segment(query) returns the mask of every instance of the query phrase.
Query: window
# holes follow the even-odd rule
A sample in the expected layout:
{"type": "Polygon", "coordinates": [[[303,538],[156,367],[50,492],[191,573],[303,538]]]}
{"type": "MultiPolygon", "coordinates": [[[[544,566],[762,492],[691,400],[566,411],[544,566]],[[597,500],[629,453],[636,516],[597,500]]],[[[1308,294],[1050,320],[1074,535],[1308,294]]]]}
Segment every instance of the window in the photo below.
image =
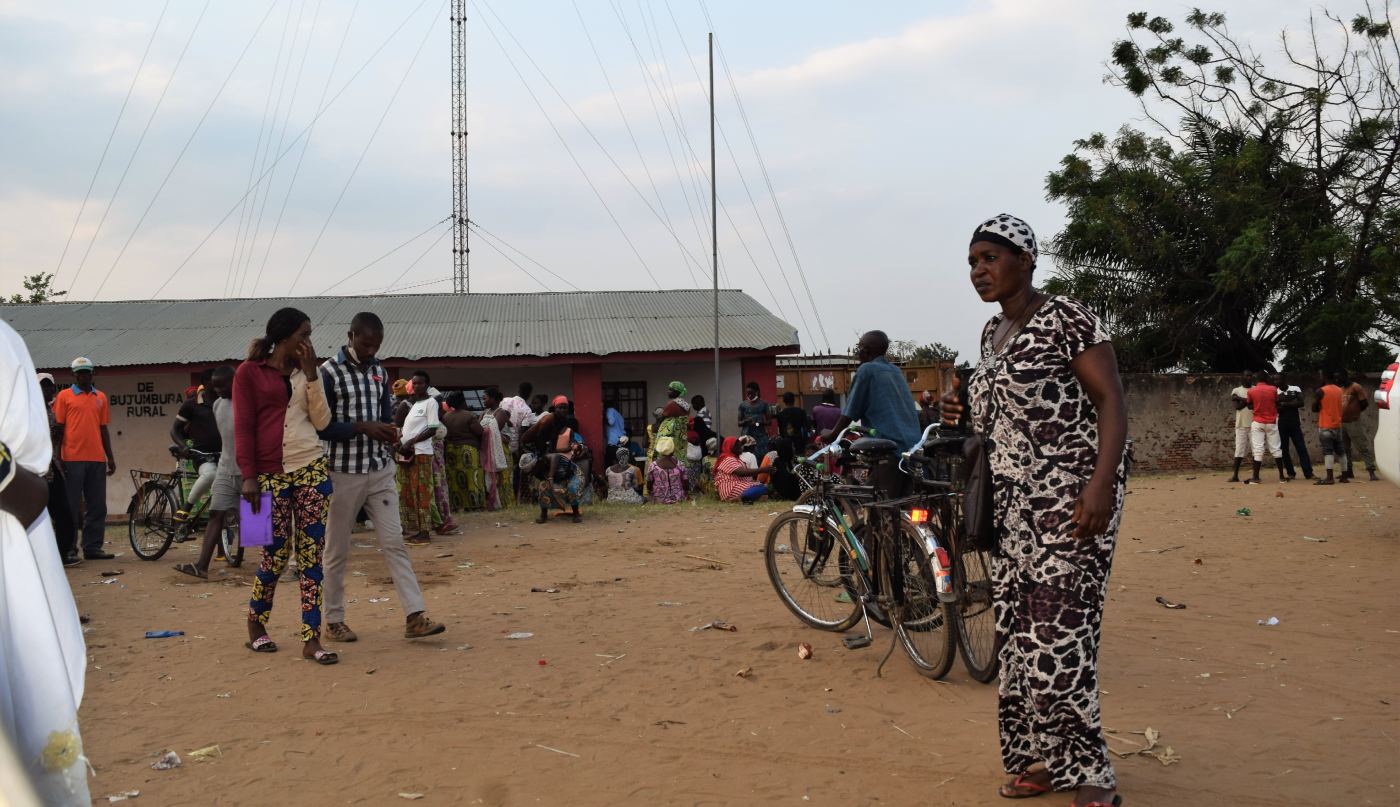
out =
{"type": "Polygon", "coordinates": [[[614,402],[618,410],[623,416],[628,434],[633,439],[644,442],[647,424],[651,421],[647,406],[646,382],[604,382],[602,385],[604,402],[614,402]]]}
{"type": "Polygon", "coordinates": [[[461,391],[465,398],[468,409],[479,414],[486,408],[484,402],[484,393],[487,387],[454,387],[452,388],[439,388],[439,391],[445,396],[453,391],[461,391]]]}

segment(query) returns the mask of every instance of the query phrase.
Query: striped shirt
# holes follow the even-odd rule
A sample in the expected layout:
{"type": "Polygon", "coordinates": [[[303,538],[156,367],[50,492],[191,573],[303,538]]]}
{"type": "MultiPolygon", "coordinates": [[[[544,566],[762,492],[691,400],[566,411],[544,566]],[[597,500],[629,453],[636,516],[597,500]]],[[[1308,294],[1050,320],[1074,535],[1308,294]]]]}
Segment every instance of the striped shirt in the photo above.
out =
{"type": "Polygon", "coordinates": [[[391,383],[386,372],[377,360],[372,359],[357,366],[350,362],[343,346],[334,358],[328,359],[321,365],[321,378],[331,413],[331,423],[318,434],[325,442],[330,470],[343,473],[370,473],[388,466],[391,460],[389,447],[353,430],[356,421],[375,421],[392,424],[392,406],[391,383]]]}

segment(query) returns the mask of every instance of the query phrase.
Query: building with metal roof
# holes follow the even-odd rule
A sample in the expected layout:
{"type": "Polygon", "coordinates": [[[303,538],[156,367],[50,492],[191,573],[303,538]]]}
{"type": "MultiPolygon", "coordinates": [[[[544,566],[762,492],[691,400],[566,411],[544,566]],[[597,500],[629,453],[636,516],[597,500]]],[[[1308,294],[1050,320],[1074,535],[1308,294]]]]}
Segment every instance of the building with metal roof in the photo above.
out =
{"type": "MultiPolygon", "coordinates": [[[[585,440],[596,449],[602,449],[604,400],[615,401],[634,437],[642,436],[655,408],[666,402],[666,384],[676,379],[707,400],[717,432],[737,432],[736,408],[746,382],[757,381],[766,400],[777,399],[775,359],[800,351],[796,329],[740,290],[719,292],[720,390],[715,390],[713,292],[696,290],[506,294],[416,294],[373,296],[0,304],[0,316],[23,336],[38,369],[50,371],[62,382],[74,357],[85,356],[97,365],[97,386],[108,394],[112,413],[111,434],[122,480],[128,468],[169,470],[168,432],[185,390],[209,367],[240,362],[275,310],[289,306],[306,311],[313,323],[312,341],[319,356],[332,356],[345,342],[350,320],[360,311],[374,312],[385,323],[385,339],[378,357],[392,379],[425,369],[439,390],[463,389],[470,399],[491,385],[513,395],[521,382],[531,382],[536,393],[570,395],[585,440]]],[[[123,513],[131,491],[115,483],[108,490],[109,512],[123,513]]]]}
{"type": "MultiPolygon", "coordinates": [[[[66,368],[74,356],[85,355],[103,368],[212,364],[239,360],[275,310],[288,306],[302,309],[312,318],[316,349],[326,354],[341,344],[345,326],[358,311],[374,311],[387,326],[383,360],[414,362],[432,359],[598,356],[643,352],[687,352],[714,348],[713,296],[709,290],[666,291],[582,292],[502,294],[422,294],[371,296],[186,300],[65,302],[37,305],[0,305],[0,316],[25,337],[37,367],[66,368]]],[[[742,291],[724,290],[718,294],[721,350],[797,352],[797,331],[742,291]]]]}

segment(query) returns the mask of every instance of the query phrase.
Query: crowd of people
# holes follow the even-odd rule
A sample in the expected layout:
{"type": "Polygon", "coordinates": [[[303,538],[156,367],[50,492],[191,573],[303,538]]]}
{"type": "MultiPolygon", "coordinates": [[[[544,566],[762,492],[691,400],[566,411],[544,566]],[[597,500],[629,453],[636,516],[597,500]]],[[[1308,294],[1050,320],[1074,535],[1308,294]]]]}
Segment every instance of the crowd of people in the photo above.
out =
{"type": "MultiPolygon", "coordinates": [[[[495,386],[482,391],[479,412],[461,391],[439,392],[426,370],[395,381],[377,359],[386,328],[373,313],[356,314],[336,355],[322,362],[311,347],[311,319],[292,307],[275,312],[239,367],[215,367],[180,409],[170,431],[178,453],[192,462],[193,499],[210,496],[210,518],[198,561],[177,566],[185,574],[206,578],[220,528],[240,510],[270,520],[270,543],[264,547],[245,615],[250,652],[278,651],[267,630],[278,582],[290,567],[297,577],[302,656],[324,666],[340,660],[322,641],[355,642],[343,594],[352,529],[371,523],[406,617],[404,637],[415,640],[447,629],[428,617],[408,549],[460,531],[455,514],[528,503],[544,524],[556,511],[578,523],[585,503],[676,505],[709,490],[725,503],[798,496],[793,460],[856,421],[908,451],[929,422],[965,426],[985,443],[992,499],[993,587],[1000,669],[998,720],[1006,799],[1075,790],[1075,807],[1117,807],[1121,802],[1101,725],[1097,671],[1100,626],[1126,486],[1127,414],[1113,347],[1103,322],[1081,302],[1035,288],[1038,243],[1028,223],[1003,213],[976,227],[968,251],[970,282],[982,301],[1001,307],[983,328],[979,364],[945,397],[911,396],[902,372],[887,360],[889,337],[877,330],[860,337],[859,360],[844,407],[830,389],[809,413],[787,392],[779,405],[764,400],[758,383],[747,383],[732,436],[720,438],[704,400],[678,381],[668,383],[665,402],[635,435],[613,399],[604,402],[602,446],[588,446],[569,397],[536,394],[528,382],[507,398],[495,386]]],[[[115,472],[106,396],[93,385],[94,363],[81,357],[72,362],[73,383],[59,390],[52,375],[37,376],[44,401],[6,408],[0,455],[0,527],[56,526],[48,550],[30,540],[34,562],[27,568],[5,555],[4,576],[45,580],[46,552],[68,563],[112,558],[103,547],[106,478],[115,472]],[[47,501],[51,519],[42,521],[36,502],[47,501]],[[8,422],[21,415],[39,425],[8,422]]],[[[1300,426],[1307,393],[1260,372],[1231,393],[1236,412],[1234,481],[1252,456],[1250,483],[1259,483],[1265,453],[1273,458],[1281,481],[1314,475],[1300,426]]],[[[1366,391],[1338,371],[1312,393],[1326,471],[1317,484],[1347,483],[1360,463],[1376,478],[1370,444],[1359,423],[1366,391]]],[[[36,695],[46,714],[5,715],[28,743],[36,726],[68,726],[77,748],[76,705],[81,696],[81,653],[73,653],[71,599],[51,613],[63,629],[41,633],[28,649],[73,672],[36,695]]],[[[0,369],[34,373],[16,335],[5,327],[0,369]]],[[[54,787],[79,788],[81,772],[70,766],[55,774],[54,787]]],[[[11,635],[36,634],[9,618],[11,635]]]]}
{"type": "Polygon", "coordinates": [[[1333,370],[1322,377],[1312,396],[1311,411],[1316,414],[1319,439],[1324,461],[1325,477],[1316,478],[1302,430],[1301,413],[1306,403],[1304,390],[1296,385],[1276,385],[1273,375],[1266,371],[1245,375],[1242,384],[1231,391],[1231,401],[1235,411],[1234,470],[1230,482],[1240,482],[1240,471],[1245,460],[1252,457],[1253,475],[1243,480],[1244,484],[1259,484],[1261,468],[1266,454],[1273,459],[1281,483],[1296,480],[1298,469],[1317,486],[1351,482],[1355,477],[1355,465],[1363,465],[1371,481],[1378,481],[1371,437],[1364,430],[1360,417],[1370,402],[1366,390],[1343,370],[1333,370]]]}

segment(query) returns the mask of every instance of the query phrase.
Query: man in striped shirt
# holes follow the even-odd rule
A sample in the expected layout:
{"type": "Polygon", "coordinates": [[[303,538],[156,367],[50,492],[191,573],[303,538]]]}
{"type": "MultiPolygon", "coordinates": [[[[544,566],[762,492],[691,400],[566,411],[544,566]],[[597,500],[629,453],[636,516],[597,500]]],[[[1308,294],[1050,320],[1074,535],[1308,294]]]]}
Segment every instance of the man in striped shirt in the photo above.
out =
{"type": "Polygon", "coordinates": [[[380,546],[407,620],[405,638],[414,639],[442,633],[446,627],[427,618],[423,597],[403,540],[391,448],[399,439],[392,421],[391,381],[376,357],[383,339],[383,323],[374,313],[361,312],[352,319],[346,346],[321,365],[321,378],[333,420],[319,435],[325,441],[333,490],[323,561],[325,634],[332,641],[354,642],[358,637],[345,622],[344,580],[355,516],[363,506],[376,528],[380,546]]]}

